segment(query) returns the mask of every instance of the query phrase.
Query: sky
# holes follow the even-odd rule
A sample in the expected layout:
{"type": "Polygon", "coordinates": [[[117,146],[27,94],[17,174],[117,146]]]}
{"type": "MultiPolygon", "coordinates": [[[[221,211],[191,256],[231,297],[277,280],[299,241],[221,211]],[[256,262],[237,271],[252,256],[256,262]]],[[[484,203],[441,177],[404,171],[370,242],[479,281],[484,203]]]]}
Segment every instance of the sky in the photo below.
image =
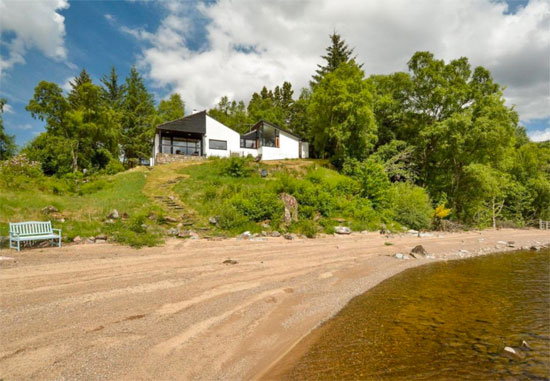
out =
{"type": "Polygon", "coordinates": [[[497,82],[506,87],[504,93],[507,104],[515,107],[532,141],[550,140],[550,21],[549,0],[383,0],[286,0],[150,1],[128,0],[95,1],[45,0],[0,0],[0,96],[9,101],[3,115],[6,131],[15,136],[20,147],[44,130],[44,122],[32,118],[25,108],[32,96],[36,85],[42,80],[55,82],[67,91],[71,79],[84,68],[90,73],[95,83],[115,65],[121,79],[127,75],[132,65],[137,67],[157,102],[177,91],[186,102],[186,112],[213,107],[223,95],[247,102],[253,92],[291,81],[296,94],[307,85],[329,42],[329,34],[335,31],[353,48],[367,75],[405,71],[409,59],[417,51],[426,50],[447,61],[466,56],[473,67],[480,65],[490,69],[497,82]]]}

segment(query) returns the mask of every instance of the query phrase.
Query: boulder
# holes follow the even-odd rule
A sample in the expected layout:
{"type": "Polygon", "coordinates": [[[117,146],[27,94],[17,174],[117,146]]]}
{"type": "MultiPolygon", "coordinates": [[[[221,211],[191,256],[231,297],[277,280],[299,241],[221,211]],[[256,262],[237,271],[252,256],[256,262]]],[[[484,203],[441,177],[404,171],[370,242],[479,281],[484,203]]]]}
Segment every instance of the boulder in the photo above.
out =
{"type": "Polygon", "coordinates": [[[343,226],[336,226],[334,229],[336,234],[343,234],[348,235],[346,234],[351,234],[351,230],[349,227],[343,226]]]}
{"type": "Polygon", "coordinates": [[[107,219],[112,219],[114,220],[119,218],[119,212],[115,209],[114,209],[107,215],[107,219]]]}
{"type": "Polygon", "coordinates": [[[46,214],[57,213],[60,211],[55,207],[51,205],[49,206],[47,206],[41,209],[42,213],[46,214]]]}
{"type": "Polygon", "coordinates": [[[411,250],[410,255],[415,258],[420,257],[425,257],[429,254],[428,253],[422,245],[417,245],[411,250]]]}
{"type": "Polygon", "coordinates": [[[283,193],[279,196],[284,205],[284,212],[283,219],[285,224],[288,225],[294,221],[298,221],[298,204],[296,198],[291,195],[287,193],[283,193]]]}
{"type": "Polygon", "coordinates": [[[280,237],[281,235],[278,231],[274,231],[270,233],[271,237],[280,237]]]}
{"type": "Polygon", "coordinates": [[[284,238],[288,240],[294,240],[296,237],[296,235],[292,233],[286,233],[285,235],[284,233],[284,238]]]}
{"type": "Polygon", "coordinates": [[[79,236],[77,236],[73,238],[73,242],[76,243],[80,243],[82,242],[82,238],[79,236]]]}
{"type": "Polygon", "coordinates": [[[177,228],[170,228],[169,230],[168,228],[167,234],[173,236],[179,235],[178,234],[179,232],[177,228]]]}
{"type": "Polygon", "coordinates": [[[213,225],[217,225],[218,223],[218,221],[216,217],[210,217],[209,219],[209,223],[213,225]]]}
{"type": "Polygon", "coordinates": [[[252,236],[252,234],[248,231],[243,232],[241,235],[240,234],[237,238],[237,239],[242,240],[247,240],[251,238],[252,236]]]}

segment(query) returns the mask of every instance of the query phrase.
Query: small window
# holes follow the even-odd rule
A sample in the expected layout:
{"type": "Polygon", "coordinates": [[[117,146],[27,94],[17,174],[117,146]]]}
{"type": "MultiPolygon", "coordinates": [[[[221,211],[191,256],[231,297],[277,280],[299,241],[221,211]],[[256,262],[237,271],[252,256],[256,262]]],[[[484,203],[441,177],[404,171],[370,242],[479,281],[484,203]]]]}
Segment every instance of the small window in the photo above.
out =
{"type": "Polygon", "coordinates": [[[227,150],[227,141],[209,139],[209,147],[210,149],[219,150],[227,150]]]}

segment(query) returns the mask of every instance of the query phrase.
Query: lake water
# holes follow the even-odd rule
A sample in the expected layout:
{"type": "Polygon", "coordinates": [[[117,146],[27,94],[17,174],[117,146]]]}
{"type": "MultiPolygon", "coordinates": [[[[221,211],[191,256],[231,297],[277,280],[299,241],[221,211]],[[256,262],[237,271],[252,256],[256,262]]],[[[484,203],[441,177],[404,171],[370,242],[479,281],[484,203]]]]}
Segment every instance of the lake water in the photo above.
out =
{"type": "Polygon", "coordinates": [[[538,252],[530,251],[491,255],[465,260],[436,263],[408,270],[382,283],[365,294],[354,299],[334,318],[316,332],[314,342],[303,357],[280,378],[289,380],[350,379],[402,380],[463,379],[483,380],[508,379],[546,380],[550,378],[550,249],[538,252]],[[513,347],[518,354],[508,356],[505,346],[513,347]],[[521,347],[524,340],[528,346],[521,347]]]}

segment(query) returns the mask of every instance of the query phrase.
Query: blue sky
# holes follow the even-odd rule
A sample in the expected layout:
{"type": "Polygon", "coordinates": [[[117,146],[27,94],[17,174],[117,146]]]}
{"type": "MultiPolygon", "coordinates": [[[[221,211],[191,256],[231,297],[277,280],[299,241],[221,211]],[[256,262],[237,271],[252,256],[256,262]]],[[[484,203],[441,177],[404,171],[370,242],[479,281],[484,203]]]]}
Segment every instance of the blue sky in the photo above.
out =
{"type": "Polygon", "coordinates": [[[87,1],[45,0],[41,2],[0,0],[1,55],[0,96],[7,98],[9,106],[3,115],[7,133],[15,134],[17,143],[23,145],[43,130],[44,123],[33,119],[24,109],[40,80],[55,82],[66,88],[68,81],[85,67],[96,83],[114,65],[123,79],[133,64],[137,66],[158,101],[173,91],[180,93],[186,102],[187,109],[211,107],[223,95],[245,100],[264,85],[274,86],[290,79],[296,89],[306,85],[328,42],[327,35],[335,29],[340,32],[365,64],[366,74],[385,73],[405,69],[407,60],[417,50],[431,50],[439,58],[451,59],[467,55],[473,65],[482,65],[490,68],[498,82],[507,87],[505,94],[510,104],[515,104],[523,123],[533,138],[539,140],[550,136],[550,103],[548,30],[549,24],[548,3],[543,0],[497,2],[485,0],[470,0],[435,3],[430,0],[410,2],[395,0],[385,2],[352,0],[333,2],[326,0],[287,2],[221,0],[217,2],[87,1]]]}

